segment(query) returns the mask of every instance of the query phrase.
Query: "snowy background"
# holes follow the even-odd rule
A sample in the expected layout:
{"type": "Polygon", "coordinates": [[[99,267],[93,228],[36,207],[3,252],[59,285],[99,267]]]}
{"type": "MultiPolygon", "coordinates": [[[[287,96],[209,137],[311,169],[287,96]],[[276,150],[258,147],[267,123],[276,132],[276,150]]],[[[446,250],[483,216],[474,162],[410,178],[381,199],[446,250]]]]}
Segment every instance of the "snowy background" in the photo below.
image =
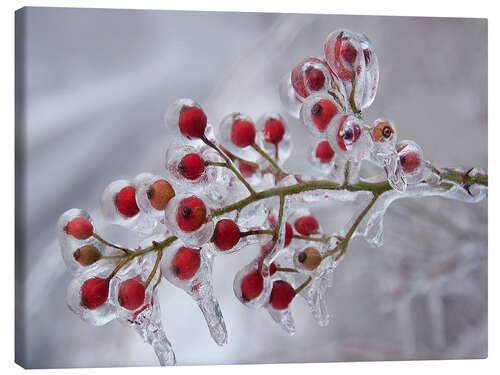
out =
{"type": "MultiPolygon", "coordinates": [[[[346,28],[369,35],[380,62],[380,87],[374,103],[364,114],[368,122],[385,115],[395,122],[401,139],[413,139],[424,148],[425,157],[439,166],[487,166],[487,24],[486,20],[275,14],[185,12],[28,8],[17,13],[18,73],[23,77],[18,98],[18,157],[16,269],[16,360],[29,368],[157,365],[154,353],[133,330],[114,321],[103,327],[92,327],[71,313],[63,300],[71,275],[64,266],[55,236],[55,224],[60,214],[71,207],[87,209],[99,224],[98,199],[109,182],[121,178],[131,178],[143,170],[161,174],[169,137],[161,122],[167,104],[180,97],[192,97],[204,107],[211,122],[217,124],[226,113],[241,111],[255,118],[267,110],[282,110],[277,93],[277,81],[304,57],[321,55],[324,38],[335,29],[346,28]]],[[[185,293],[163,281],[160,292],[164,326],[181,365],[465,358],[487,357],[487,200],[475,205],[438,198],[398,200],[389,210],[385,222],[385,244],[373,250],[359,237],[352,242],[347,255],[335,274],[336,285],[329,290],[330,326],[317,327],[303,299],[296,300],[291,307],[297,323],[297,334],[291,338],[274,323],[265,311],[248,310],[235,299],[232,289],[233,275],[256,254],[250,250],[239,255],[219,257],[215,263],[215,288],[229,333],[229,343],[221,349],[212,341],[199,310],[185,293]]],[[[309,138],[296,121],[287,116],[294,140],[294,152],[285,167],[305,173],[309,138]]],[[[334,230],[349,218],[353,207],[348,204],[328,206],[312,205],[324,228],[334,230]]]]}

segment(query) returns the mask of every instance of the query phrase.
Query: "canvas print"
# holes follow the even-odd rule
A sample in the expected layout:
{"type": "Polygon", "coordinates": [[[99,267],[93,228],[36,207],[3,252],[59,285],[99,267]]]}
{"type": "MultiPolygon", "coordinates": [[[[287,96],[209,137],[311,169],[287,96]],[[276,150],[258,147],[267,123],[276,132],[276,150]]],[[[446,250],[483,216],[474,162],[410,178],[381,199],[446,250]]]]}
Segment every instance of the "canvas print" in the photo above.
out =
{"type": "Polygon", "coordinates": [[[488,188],[487,155],[487,20],[472,19],[62,8],[26,8],[16,11],[16,362],[26,368],[199,365],[477,358],[487,358],[487,241],[488,188]]]}

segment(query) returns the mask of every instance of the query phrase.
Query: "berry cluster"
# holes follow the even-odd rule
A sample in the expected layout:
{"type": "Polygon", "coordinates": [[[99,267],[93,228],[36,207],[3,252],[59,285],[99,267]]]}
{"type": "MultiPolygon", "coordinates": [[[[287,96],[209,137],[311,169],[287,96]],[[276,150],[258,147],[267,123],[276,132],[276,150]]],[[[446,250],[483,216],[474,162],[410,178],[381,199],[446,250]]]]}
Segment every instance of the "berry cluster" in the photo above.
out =
{"type": "Polygon", "coordinates": [[[382,118],[366,124],[360,112],[372,104],[378,84],[378,61],[371,42],[363,35],[343,30],[330,34],[325,42],[323,58],[305,58],[286,76],[280,87],[280,93],[286,107],[315,138],[310,154],[311,165],[318,175],[309,177],[287,173],[283,166],[291,152],[291,136],[285,118],[277,113],[266,113],[256,122],[243,113],[229,113],[215,129],[208,121],[205,111],[192,99],[180,99],[170,105],[165,113],[165,124],[172,139],[166,153],[165,177],[143,172],[131,180],[117,180],[108,185],[100,199],[101,213],[108,222],[133,230],[142,240],[134,250],[106,240],[98,233],[89,213],[78,209],[67,210],[59,219],[57,231],[64,261],[75,277],[68,287],[67,302],[71,310],[84,320],[96,325],[104,324],[115,318],[136,328],[143,338],[154,347],[161,364],[175,364],[175,357],[161,325],[157,288],[163,278],[190,295],[202,312],[214,341],[221,346],[228,341],[226,328],[218,302],[213,293],[212,274],[214,257],[260,248],[255,258],[237,272],[233,282],[234,293],[241,303],[250,308],[265,308],[280,327],[292,335],[296,331],[290,307],[297,294],[304,298],[319,325],[328,325],[329,316],[326,310],[326,289],[332,285],[333,271],[345,254],[351,239],[362,235],[374,246],[381,246],[383,217],[390,202],[401,197],[419,195],[443,195],[468,201],[484,199],[488,176],[478,170],[438,169],[423,159],[422,149],[413,141],[398,142],[394,123],[382,118]],[[339,201],[362,201],[369,195],[368,203],[343,230],[329,235],[306,205],[311,201],[328,198],[339,201]],[[376,182],[360,179],[359,172],[363,160],[369,160],[385,172],[376,182]]]}

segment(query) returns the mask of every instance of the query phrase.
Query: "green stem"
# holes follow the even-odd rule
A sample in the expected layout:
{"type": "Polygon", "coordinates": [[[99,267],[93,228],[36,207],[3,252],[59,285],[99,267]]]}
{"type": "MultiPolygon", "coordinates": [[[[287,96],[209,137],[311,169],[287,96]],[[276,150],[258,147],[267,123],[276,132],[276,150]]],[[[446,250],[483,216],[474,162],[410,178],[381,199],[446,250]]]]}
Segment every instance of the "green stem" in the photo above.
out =
{"type": "Polygon", "coordinates": [[[302,240],[320,242],[325,243],[329,241],[331,239],[329,238],[319,238],[304,236],[298,235],[294,235],[293,234],[292,239],[298,239],[302,240]]]}
{"type": "Polygon", "coordinates": [[[247,189],[249,191],[251,195],[255,195],[255,191],[252,187],[245,179],[235,167],[231,160],[230,159],[219,147],[204,136],[200,139],[211,148],[212,148],[219,153],[219,154],[224,160],[227,166],[236,176],[243,184],[247,189]]]}
{"type": "Polygon", "coordinates": [[[254,143],[250,146],[253,148],[262,156],[278,171],[282,173],[284,173],[284,172],[272,158],[261,148],[255,143],[254,143]]]}
{"type": "Polygon", "coordinates": [[[132,251],[128,249],[121,247],[120,247],[105,240],[100,236],[96,233],[94,233],[91,235],[99,241],[110,247],[121,250],[122,251],[126,254],[130,254],[132,251]]]}
{"type": "Polygon", "coordinates": [[[295,290],[295,295],[298,295],[312,280],[311,276],[310,278],[309,276],[307,280],[306,278],[306,281],[295,290]]]}
{"type": "Polygon", "coordinates": [[[149,276],[144,285],[144,289],[148,289],[147,288],[151,282],[156,273],[157,270],[161,259],[163,254],[163,249],[161,248],[159,248],[157,254],[157,258],[153,268],[149,276]]]}

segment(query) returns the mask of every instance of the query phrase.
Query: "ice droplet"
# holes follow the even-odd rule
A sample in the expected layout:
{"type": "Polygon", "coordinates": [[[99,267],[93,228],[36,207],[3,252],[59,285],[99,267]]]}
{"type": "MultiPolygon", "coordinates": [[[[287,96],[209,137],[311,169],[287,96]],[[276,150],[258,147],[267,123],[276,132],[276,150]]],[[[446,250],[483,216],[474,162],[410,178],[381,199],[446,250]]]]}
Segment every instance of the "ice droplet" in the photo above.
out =
{"type": "Polygon", "coordinates": [[[267,308],[268,311],[273,320],[285,331],[292,336],[296,333],[295,323],[292,315],[289,309],[279,310],[274,309],[271,305],[268,305],[267,308]]]}

